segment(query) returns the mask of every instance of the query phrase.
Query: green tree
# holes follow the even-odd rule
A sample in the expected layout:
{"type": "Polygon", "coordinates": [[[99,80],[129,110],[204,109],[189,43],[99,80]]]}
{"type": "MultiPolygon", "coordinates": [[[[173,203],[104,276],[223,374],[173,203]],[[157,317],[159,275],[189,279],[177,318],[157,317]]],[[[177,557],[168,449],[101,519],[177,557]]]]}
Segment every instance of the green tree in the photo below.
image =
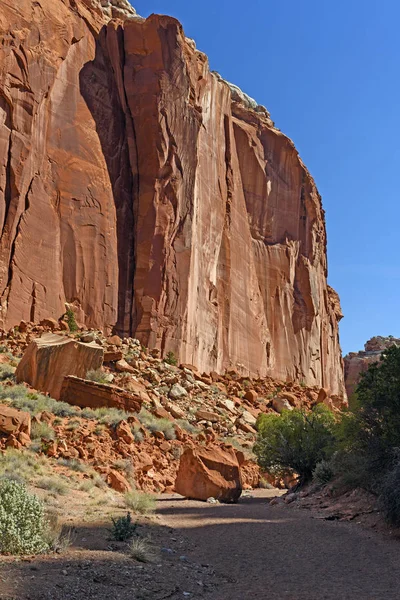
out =
{"type": "Polygon", "coordinates": [[[314,470],[318,462],[331,458],[335,448],[335,437],[336,419],[334,414],[324,405],[319,405],[309,412],[297,409],[290,411],[283,411],[282,415],[264,414],[260,416],[257,423],[258,437],[254,450],[260,465],[263,469],[278,473],[282,473],[290,471],[296,472],[300,477],[299,482],[300,486],[310,481],[314,470]]]}

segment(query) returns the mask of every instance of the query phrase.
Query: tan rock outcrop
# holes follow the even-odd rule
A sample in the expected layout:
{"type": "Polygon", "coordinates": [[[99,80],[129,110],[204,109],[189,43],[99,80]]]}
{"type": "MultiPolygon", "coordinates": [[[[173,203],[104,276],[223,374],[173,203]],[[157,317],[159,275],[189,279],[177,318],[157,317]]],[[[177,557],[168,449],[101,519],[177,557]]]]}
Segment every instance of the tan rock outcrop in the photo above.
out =
{"type": "Polygon", "coordinates": [[[139,412],[141,408],[143,400],[148,397],[145,394],[133,393],[113,385],[105,385],[71,376],[64,378],[63,384],[61,389],[60,400],[82,408],[86,407],[94,409],[103,407],[114,408],[132,412],[139,412]]]}
{"type": "Polygon", "coordinates": [[[175,491],[185,497],[200,500],[206,500],[211,497],[223,502],[236,502],[240,497],[242,490],[242,483],[239,463],[234,450],[224,449],[217,447],[186,448],[181,456],[179,468],[175,483],[175,491]]]}
{"type": "Polygon", "coordinates": [[[40,338],[32,340],[18,366],[15,374],[17,382],[25,382],[36,389],[49,394],[56,399],[60,398],[61,389],[65,376],[72,375],[85,378],[87,371],[99,369],[103,361],[103,348],[94,343],[86,344],[75,340],[54,334],[45,334],[40,338]]]}
{"type": "Polygon", "coordinates": [[[165,353],[172,350],[181,362],[194,364],[202,371],[222,372],[233,367],[243,374],[265,375],[326,387],[338,395],[344,391],[337,323],[341,316],[338,297],[326,282],[326,233],[320,197],[313,181],[291,141],[274,127],[266,110],[236,88],[209,71],[207,59],[184,34],[177,19],[153,14],[146,20],[137,17],[124,0],[74,0],[73,5],[59,0],[41,0],[39,4],[21,0],[0,6],[0,177],[0,320],[7,328],[20,322],[62,317],[67,302],[73,305],[77,320],[91,327],[138,337],[142,343],[165,353]]]}

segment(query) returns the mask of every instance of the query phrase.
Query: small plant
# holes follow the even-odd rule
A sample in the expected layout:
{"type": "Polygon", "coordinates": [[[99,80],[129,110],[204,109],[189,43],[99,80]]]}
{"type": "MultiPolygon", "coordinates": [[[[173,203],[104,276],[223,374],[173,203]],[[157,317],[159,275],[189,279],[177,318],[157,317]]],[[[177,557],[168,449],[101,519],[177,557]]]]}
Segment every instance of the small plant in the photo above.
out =
{"type": "Polygon", "coordinates": [[[172,351],[169,351],[166,356],[164,360],[167,364],[174,366],[178,365],[177,364],[177,359],[175,355],[172,351]]]}
{"type": "Polygon", "coordinates": [[[55,431],[48,423],[44,422],[36,423],[36,422],[32,424],[31,433],[31,438],[34,440],[41,440],[42,438],[48,440],[55,440],[55,431]]]}
{"type": "Polygon", "coordinates": [[[45,518],[43,503],[35,496],[29,493],[24,484],[11,480],[0,481],[0,553],[5,554],[38,554],[50,549],[46,536],[48,525],[45,518]]]}
{"type": "Polygon", "coordinates": [[[398,456],[393,466],[388,472],[382,482],[380,495],[379,498],[379,504],[383,512],[388,523],[393,526],[398,527],[400,526],[400,461],[398,456]]]}
{"type": "Polygon", "coordinates": [[[104,384],[108,383],[108,381],[107,374],[100,369],[95,369],[97,370],[89,370],[86,375],[86,379],[97,383],[104,384]]]}
{"type": "Polygon", "coordinates": [[[88,469],[87,465],[80,461],[76,459],[70,459],[60,458],[57,462],[61,465],[71,470],[84,473],[88,471],[88,469]]]}
{"type": "Polygon", "coordinates": [[[112,528],[111,532],[113,537],[116,541],[125,541],[133,537],[137,528],[137,524],[133,522],[129,511],[126,516],[120,517],[116,519],[112,518],[112,528]]]}
{"type": "Polygon", "coordinates": [[[131,557],[139,562],[148,563],[154,562],[156,557],[148,541],[142,538],[137,537],[130,542],[129,549],[129,554],[131,557]]]}
{"type": "Polygon", "coordinates": [[[13,377],[15,373],[16,368],[12,366],[7,364],[0,364],[0,380],[3,381],[7,379],[9,379],[13,377]]]}
{"type": "Polygon", "coordinates": [[[59,554],[65,551],[72,543],[72,534],[71,529],[64,527],[60,522],[57,514],[48,513],[46,516],[47,524],[44,534],[44,538],[49,549],[50,550],[59,554]]]}
{"type": "Polygon", "coordinates": [[[321,460],[316,466],[313,472],[313,480],[317,483],[321,485],[325,485],[327,483],[332,479],[334,475],[334,471],[330,462],[325,460],[321,460]]]}
{"type": "Polygon", "coordinates": [[[135,491],[130,491],[125,493],[124,498],[127,507],[131,509],[134,513],[143,515],[148,514],[156,510],[156,501],[153,495],[141,492],[135,491]]]}
{"type": "Polygon", "coordinates": [[[78,324],[77,326],[75,315],[72,309],[73,308],[68,307],[64,316],[64,317],[68,325],[70,331],[75,333],[78,329],[78,324]]]}

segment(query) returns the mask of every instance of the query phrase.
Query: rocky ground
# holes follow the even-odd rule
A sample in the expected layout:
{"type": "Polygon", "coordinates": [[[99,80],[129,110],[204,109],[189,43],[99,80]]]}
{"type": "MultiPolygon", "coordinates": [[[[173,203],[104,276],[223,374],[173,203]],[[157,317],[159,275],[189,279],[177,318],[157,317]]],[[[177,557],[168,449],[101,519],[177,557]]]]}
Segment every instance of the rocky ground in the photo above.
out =
{"type": "MultiPolygon", "coordinates": [[[[330,395],[328,390],[307,387],[298,383],[275,381],[269,378],[257,380],[240,376],[235,370],[224,375],[199,373],[193,365],[177,365],[173,354],[163,360],[156,351],[149,352],[134,339],[106,338],[98,331],[69,332],[67,323],[47,319],[38,325],[22,322],[19,327],[2,334],[1,359],[3,384],[0,388],[0,403],[30,412],[32,419],[32,440],[10,433],[0,438],[0,446],[19,449],[25,445],[40,454],[57,459],[81,461],[90,466],[116,491],[129,490],[131,479],[141,490],[156,492],[172,492],[180,457],[184,447],[208,445],[234,449],[240,459],[244,488],[258,487],[260,475],[251,452],[256,436],[256,420],[260,414],[303,406],[310,407],[319,402],[324,402],[333,409],[341,405],[341,399],[330,395]],[[16,386],[12,376],[13,371],[32,340],[53,331],[62,336],[77,340],[91,352],[94,344],[104,351],[104,366],[79,380],[79,407],[53,400],[45,392],[54,388],[54,377],[47,380],[40,375],[37,385],[43,393],[24,384],[16,386]],[[128,395],[136,408],[136,413],[95,404],[98,395],[102,398],[108,394],[115,400],[128,395]]],[[[65,368],[62,357],[47,370],[54,372],[65,368]]],[[[285,483],[270,478],[270,482],[276,485],[285,483]]],[[[72,367],[66,374],[76,375],[72,367]]]]}

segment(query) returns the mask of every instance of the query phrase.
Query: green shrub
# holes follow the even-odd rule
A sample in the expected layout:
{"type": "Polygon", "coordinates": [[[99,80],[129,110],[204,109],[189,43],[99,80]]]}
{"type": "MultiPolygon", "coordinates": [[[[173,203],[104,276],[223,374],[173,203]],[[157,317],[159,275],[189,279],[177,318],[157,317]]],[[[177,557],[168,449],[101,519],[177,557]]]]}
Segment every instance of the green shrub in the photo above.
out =
{"type": "Polygon", "coordinates": [[[78,329],[78,325],[77,325],[75,316],[74,312],[71,308],[67,308],[66,312],[64,316],[65,319],[68,325],[71,332],[76,332],[78,329]]]}
{"type": "Polygon", "coordinates": [[[155,497],[151,494],[141,492],[134,490],[125,493],[124,498],[127,507],[131,509],[134,513],[143,515],[148,514],[156,510],[156,501],[155,497]]]}
{"type": "Polygon", "coordinates": [[[112,528],[111,532],[113,537],[116,541],[125,541],[133,537],[137,527],[137,524],[132,522],[131,516],[129,511],[126,516],[120,517],[116,519],[112,518],[112,528]]]}
{"type": "Polygon", "coordinates": [[[171,351],[169,351],[166,356],[164,360],[167,364],[174,366],[176,366],[178,361],[177,360],[174,353],[171,351]]]}
{"type": "Polygon", "coordinates": [[[44,552],[50,548],[46,538],[48,527],[45,517],[43,504],[38,498],[27,491],[25,485],[11,480],[2,480],[0,484],[0,553],[5,554],[36,554],[44,552]]]}
{"type": "Polygon", "coordinates": [[[302,410],[283,411],[282,415],[266,414],[261,415],[257,421],[258,437],[254,449],[260,465],[264,470],[277,473],[284,473],[290,470],[298,474],[300,486],[309,481],[316,466],[322,460],[330,458],[335,448],[335,439],[334,434],[336,423],[334,415],[324,405],[319,405],[308,413],[302,410]]]}

